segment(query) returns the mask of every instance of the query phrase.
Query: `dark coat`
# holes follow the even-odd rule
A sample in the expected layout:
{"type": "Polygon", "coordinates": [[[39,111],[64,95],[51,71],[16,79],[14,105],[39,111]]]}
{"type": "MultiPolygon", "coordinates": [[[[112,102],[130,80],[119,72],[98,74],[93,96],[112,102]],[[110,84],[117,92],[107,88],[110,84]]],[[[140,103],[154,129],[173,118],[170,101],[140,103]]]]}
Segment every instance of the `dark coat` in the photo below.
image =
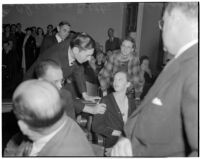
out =
{"type": "Polygon", "coordinates": [[[173,59],[169,64],[161,73],[157,79],[154,85],[152,86],[144,100],[138,108],[133,113],[130,117],[126,125],[125,130],[127,135],[130,139],[132,143],[132,149],[134,156],[149,156],[160,157],[167,156],[165,157],[174,156],[186,156],[193,152],[193,155],[198,155],[198,46],[199,45],[195,44],[187,50],[176,59],[173,59]]]}
{"type": "MultiPolygon", "coordinates": [[[[123,132],[124,124],[121,112],[119,108],[113,95],[114,94],[110,94],[107,96],[103,97],[100,103],[105,103],[106,105],[106,110],[104,114],[100,114],[94,115],[94,118],[92,126],[93,131],[102,135],[105,137],[105,147],[111,147],[117,142],[118,138],[117,136],[112,136],[113,129],[114,130],[118,130],[123,132]]],[[[133,99],[128,98],[129,105],[128,112],[128,117],[136,108],[135,104],[134,99],[133,99]]]]}
{"type": "Polygon", "coordinates": [[[55,35],[51,36],[45,36],[41,45],[40,50],[40,55],[42,53],[49,48],[58,43],[57,39],[56,39],[55,35]]]}

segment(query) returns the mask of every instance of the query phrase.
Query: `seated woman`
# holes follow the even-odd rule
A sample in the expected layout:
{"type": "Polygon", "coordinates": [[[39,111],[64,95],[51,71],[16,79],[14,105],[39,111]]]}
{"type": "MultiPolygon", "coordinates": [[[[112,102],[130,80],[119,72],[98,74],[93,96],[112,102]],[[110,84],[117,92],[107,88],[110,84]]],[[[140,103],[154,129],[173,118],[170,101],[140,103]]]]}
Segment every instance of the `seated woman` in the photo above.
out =
{"type": "Polygon", "coordinates": [[[94,121],[93,119],[92,127],[93,131],[105,137],[105,142],[104,146],[107,148],[112,147],[117,141],[119,137],[123,132],[123,128],[125,123],[126,123],[128,116],[134,111],[136,107],[135,106],[134,99],[132,98],[128,98],[126,94],[127,90],[127,89],[131,84],[129,81],[128,76],[126,72],[120,71],[115,74],[114,77],[113,85],[115,92],[103,97],[101,101],[101,103],[107,104],[107,108],[104,114],[99,114],[94,116],[94,121]]]}

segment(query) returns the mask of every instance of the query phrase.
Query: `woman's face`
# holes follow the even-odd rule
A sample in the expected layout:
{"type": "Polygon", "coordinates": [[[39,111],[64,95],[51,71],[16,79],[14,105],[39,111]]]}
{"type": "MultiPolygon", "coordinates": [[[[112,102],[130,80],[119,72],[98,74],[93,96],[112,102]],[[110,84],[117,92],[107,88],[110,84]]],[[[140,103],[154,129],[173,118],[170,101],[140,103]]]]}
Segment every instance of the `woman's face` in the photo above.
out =
{"type": "Polygon", "coordinates": [[[38,34],[41,35],[43,34],[43,31],[40,27],[38,30],[38,34]]]}
{"type": "Polygon", "coordinates": [[[134,51],[133,44],[131,41],[125,40],[124,40],[121,45],[121,53],[124,55],[128,55],[134,51]]]}
{"type": "Polygon", "coordinates": [[[79,63],[83,63],[87,61],[90,61],[91,57],[92,56],[94,52],[94,48],[88,49],[86,49],[82,50],[77,47],[74,47],[72,50],[76,59],[79,63]]]}
{"type": "Polygon", "coordinates": [[[145,59],[142,61],[141,68],[144,72],[145,71],[149,68],[149,60],[147,59],[145,59]]]}
{"type": "Polygon", "coordinates": [[[129,82],[127,80],[127,75],[126,74],[122,72],[119,72],[115,74],[113,84],[114,90],[117,92],[126,91],[127,87],[129,86],[129,82]]]}

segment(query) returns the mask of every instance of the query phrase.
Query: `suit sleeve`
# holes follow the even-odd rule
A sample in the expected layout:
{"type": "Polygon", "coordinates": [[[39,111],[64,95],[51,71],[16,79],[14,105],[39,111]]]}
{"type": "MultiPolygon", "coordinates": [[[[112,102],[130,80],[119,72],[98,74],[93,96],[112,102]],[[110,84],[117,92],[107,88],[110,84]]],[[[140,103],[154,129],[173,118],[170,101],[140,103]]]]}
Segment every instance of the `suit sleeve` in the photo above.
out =
{"type": "Polygon", "coordinates": [[[182,106],[182,110],[181,108],[183,119],[184,129],[185,129],[187,140],[191,149],[190,157],[191,156],[198,156],[198,96],[197,98],[198,92],[198,85],[197,78],[198,80],[197,74],[198,76],[197,70],[193,75],[188,77],[188,79],[186,79],[185,84],[183,89],[182,106]]]}
{"type": "MultiPolygon", "coordinates": [[[[107,123],[106,120],[106,116],[108,116],[109,115],[107,109],[104,114],[98,114],[94,115],[93,124],[92,122],[92,127],[93,131],[100,134],[104,136],[110,137],[112,136],[113,128],[108,127],[106,123],[107,123]]],[[[105,104],[107,103],[103,100],[99,103],[105,103],[105,104]]]]}
{"type": "Polygon", "coordinates": [[[84,74],[84,70],[83,66],[76,65],[73,71],[73,76],[76,82],[78,89],[80,93],[86,92],[86,82],[84,74]]]}

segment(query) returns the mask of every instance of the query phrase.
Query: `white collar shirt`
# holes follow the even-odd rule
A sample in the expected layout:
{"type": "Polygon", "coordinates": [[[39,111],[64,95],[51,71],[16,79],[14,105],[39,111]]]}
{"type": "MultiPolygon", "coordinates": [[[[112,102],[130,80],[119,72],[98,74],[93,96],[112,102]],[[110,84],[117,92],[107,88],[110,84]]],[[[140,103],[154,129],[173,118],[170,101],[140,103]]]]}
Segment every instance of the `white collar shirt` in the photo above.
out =
{"type": "Polygon", "coordinates": [[[57,40],[58,44],[59,43],[63,41],[59,35],[58,36],[58,32],[55,36],[57,40]]]}

